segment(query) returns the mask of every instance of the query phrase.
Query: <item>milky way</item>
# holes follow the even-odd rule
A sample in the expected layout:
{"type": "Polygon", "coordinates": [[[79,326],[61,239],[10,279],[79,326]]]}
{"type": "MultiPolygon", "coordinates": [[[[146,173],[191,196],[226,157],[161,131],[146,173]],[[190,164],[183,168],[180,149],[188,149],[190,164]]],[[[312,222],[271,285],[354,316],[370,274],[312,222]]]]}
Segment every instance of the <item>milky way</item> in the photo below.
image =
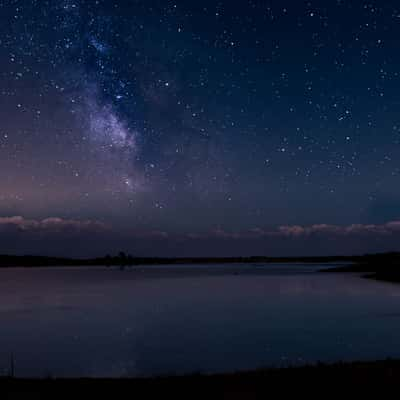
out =
{"type": "Polygon", "coordinates": [[[396,39],[400,33],[400,8],[396,1],[287,1],[199,2],[150,0],[146,1],[0,0],[0,115],[0,215],[4,239],[1,251],[7,252],[18,232],[22,232],[14,251],[48,251],[38,238],[47,236],[42,221],[63,221],[59,226],[83,227],[74,231],[74,239],[52,233],[54,252],[75,251],[77,242],[82,244],[77,254],[95,253],[98,246],[92,243],[93,234],[111,252],[121,247],[141,253],[174,254],[311,253],[320,245],[320,253],[378,251],[396,248],[398,229],[391,229],[400,218],[400,129],[398,92],[400,56],[396,39]],[[352,232],[348,242],[330,230],[313,229],[317,226],[337,227],[334,232],[352,232]],[[301,228],[302,235],[282,235],[282,226],[292,233],[301,228]],[[41,226],[40,235],[20,227],[41,226]],[[107,230],[86,231],[87,226],[107,226],[107,230]]]}

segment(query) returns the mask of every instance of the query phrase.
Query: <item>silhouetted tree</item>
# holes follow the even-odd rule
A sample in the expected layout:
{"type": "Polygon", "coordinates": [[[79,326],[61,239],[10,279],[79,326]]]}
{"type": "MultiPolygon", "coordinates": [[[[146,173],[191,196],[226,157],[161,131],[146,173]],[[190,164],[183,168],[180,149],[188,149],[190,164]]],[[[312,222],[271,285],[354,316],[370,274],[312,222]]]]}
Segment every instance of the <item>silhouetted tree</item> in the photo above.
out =
{"type": "Polygon", "coordinates": [[[127,258],[125,252],[121,251],[119,253],[119,259],[120,269],[123,270],[127,263],[127,258]]]}
{"type": "Polygon", "coordinates": [[[106,267],[110,267],[112,262],[112,259],[110,255],[108,253],[105,257],[105,263],[106,267]]]}

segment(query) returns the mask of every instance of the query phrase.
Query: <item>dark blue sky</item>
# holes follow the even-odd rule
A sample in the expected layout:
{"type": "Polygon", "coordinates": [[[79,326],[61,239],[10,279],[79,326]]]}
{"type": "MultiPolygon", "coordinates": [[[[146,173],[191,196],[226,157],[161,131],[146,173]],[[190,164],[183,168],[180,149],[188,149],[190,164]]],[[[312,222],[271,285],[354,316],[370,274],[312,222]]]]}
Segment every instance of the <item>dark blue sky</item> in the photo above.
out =
{"type": "Polygon", "coordinates": [[[400,5],[395,1],[162,1],[0,0],[0,218],[1,252],[89,255],[122,249],[142,255],[334,254],[398,249],[400,198],[399,180],[400,130],[399,64],[400,5]]]}

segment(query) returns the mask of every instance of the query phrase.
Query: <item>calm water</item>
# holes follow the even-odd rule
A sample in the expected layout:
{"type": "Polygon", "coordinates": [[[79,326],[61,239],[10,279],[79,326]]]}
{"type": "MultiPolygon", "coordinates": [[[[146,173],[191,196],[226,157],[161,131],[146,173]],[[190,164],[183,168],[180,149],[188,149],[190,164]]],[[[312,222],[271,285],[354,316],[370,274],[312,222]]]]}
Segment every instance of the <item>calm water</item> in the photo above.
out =
{"type": "Polygon", "coordinates": [[[361,278],[354,274],[327,274],[314,272],[321,266],[294,265],[244,266],[214,266],[149,267],[123,271],[103,268],[16,269],[0,270],[0,373],[6,373],[10,364],[10,354],[14,353],[16,374],[20,376],[130,376],[159,374],[224,371],[321,361],[372,359],[400,356],[400,285],[381,283],[361,278]]]}

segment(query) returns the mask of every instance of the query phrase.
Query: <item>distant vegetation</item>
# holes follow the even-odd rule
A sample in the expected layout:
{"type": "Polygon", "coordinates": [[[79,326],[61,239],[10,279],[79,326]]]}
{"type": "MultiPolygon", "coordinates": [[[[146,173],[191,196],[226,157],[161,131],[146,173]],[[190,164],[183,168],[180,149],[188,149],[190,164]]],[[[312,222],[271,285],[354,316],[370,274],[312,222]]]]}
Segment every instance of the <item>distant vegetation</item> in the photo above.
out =
{"type": "Polygon", "coordinates": [[[263,256],[241,257],[222,257],[218,258],[210,257],[186,258],[142,257],[137,257],[121,252],[115,256],[107,255],[103,257],[82,259],[38,256],[32,256],[28,255],[24,256],[0,255],[0,268],[23,267],[52,267],[75,266],[99,266],[118,267],[121,269],[132,266],[194,264],[205,264],[244,263],[250,264],[265,263],[347,263],[343,266],[337,266],[329,269],[325,269],[321,272],[347,272],[368,273],[365,277],[381,280],[395,282],[400,282],[400,253],[390,253],[370,254],[359,256],[304,257],[267,257],[263,256]]]}
{"type": "Polygon", "coordinates": [[[167,265],[186,264],[210,264],[233,263],[343,263],[343,262],[351,264],[333,271],[377,272],[378,268],[381,272],[388,271],[395,272],[397,266],[400,262],[400,253],[388,253],[357,256],[304,257],[270,257],[262,256],[240,257],[197,257],[176,258],[154,257],[139,257],[130,255],[121,251],[118,255],[113,256],[107,255],[103,257],[82,259],[73,258],[51,257],[26,255],[24,256],[0,255],[0,267],[35,267],[58,266],[115,266],[156,265],[169,264],[167,265]]]}

